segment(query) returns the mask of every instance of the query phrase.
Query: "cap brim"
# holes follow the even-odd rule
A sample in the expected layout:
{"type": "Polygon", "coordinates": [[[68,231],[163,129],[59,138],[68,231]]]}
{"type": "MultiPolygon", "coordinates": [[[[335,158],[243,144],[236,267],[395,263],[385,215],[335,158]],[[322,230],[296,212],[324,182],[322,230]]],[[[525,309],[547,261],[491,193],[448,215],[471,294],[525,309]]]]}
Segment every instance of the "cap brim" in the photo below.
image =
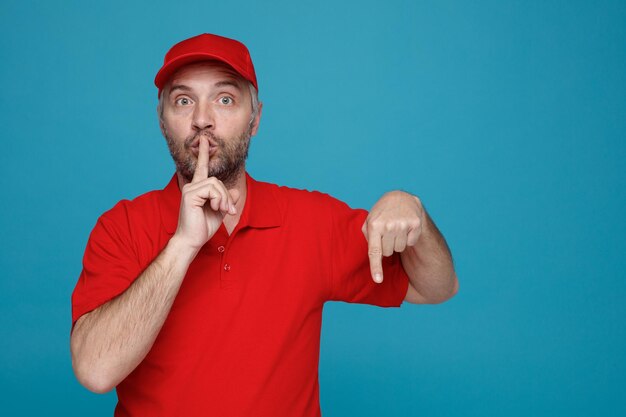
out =
{"type": "Polygon", "coordinates": [[[160,69],[155,78],[154,83],[159,90],[161,90],[169,78],[181,67],[190,63],[208,60],[218,60],[228,65],[236,72],[242,76],[242,71],[240,70],[232,63],[220,56],[215,54],[199,53],[188,54],[182,55],[171,61],[160,69]]]}

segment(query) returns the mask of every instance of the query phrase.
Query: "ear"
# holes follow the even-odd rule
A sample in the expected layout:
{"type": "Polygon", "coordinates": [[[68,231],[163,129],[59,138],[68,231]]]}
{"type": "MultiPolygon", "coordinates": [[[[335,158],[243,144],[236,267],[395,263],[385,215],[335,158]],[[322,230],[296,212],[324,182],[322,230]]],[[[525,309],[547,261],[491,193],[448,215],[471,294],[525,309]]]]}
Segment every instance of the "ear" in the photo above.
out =
{"type": "Polygon", "coordinates": [[[262,112],[263,103],[259,101],[258,106],[258,112],[253,122],[251,133],[251,136],[253,136],[257,133],[259,125],[262,112]]]}
{"type": "MultiPolygon", "coordinates": [[[[164,109],[159,109],[159,102],[157,102],[156,108],[157,118],[159,121],[159,126],[162,133],[164,137],[166,136],[165,133],[165,128],[164,123],[162,117],[162,113],[164,109]]],[[[160,103],[163,105],[164,107],[164,103],[160,103]]],[[[163,93],[164,92],[160,93],[163,94],[163,93]]]]}
{"type": "Polygon", "coordinates": [[[165,129],[163,121],[160,114],[158,104],[157,105],[156,109],[157,117],[158,121],[159,119],[159,126],[163,136],[165,137],[165,129]]]}

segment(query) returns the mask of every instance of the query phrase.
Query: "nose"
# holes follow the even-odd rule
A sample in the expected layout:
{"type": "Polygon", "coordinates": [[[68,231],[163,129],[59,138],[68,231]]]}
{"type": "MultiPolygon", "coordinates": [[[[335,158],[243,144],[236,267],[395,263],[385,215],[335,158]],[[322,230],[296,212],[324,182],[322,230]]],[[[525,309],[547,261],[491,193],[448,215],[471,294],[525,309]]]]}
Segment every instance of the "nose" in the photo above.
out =
{"type": "Polygon", "coordinates": [[[209,103],[204,102],[200,101],[194,109],[193,116],[193,125],[197,130],[210,129],[214,128],[215,122],[213,111],[209,103]]]}

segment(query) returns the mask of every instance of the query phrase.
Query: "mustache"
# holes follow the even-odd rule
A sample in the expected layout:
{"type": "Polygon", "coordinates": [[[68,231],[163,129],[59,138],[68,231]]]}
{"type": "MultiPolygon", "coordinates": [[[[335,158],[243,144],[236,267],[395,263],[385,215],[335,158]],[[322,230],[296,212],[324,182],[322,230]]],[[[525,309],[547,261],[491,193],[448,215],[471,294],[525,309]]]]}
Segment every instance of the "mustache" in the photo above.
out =
{"type": "Polygon", "coordinates": [[[201,131],[197,133],[186,138],[184,144],[187,148],[198,144],[201,137],[204,136],[208,137],[209,143],[213,143],[222,146],[224,141],[219,137],[209,131],[201,131]]]}

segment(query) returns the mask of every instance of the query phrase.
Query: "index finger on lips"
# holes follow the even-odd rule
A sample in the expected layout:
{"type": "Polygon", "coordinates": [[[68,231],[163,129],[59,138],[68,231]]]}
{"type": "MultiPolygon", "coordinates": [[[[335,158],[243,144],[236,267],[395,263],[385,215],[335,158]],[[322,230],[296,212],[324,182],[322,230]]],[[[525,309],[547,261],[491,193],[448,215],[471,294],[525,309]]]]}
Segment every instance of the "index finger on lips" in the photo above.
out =
{"type": "Polygon", "coordinates": [[[196,167],[192,181],[192,182],[196,182],[204,180],[208,178],[209,154],[209,146],[208,139],[204,136],[200,136],[199,143],[199,151],[196,167]]]}
{"type": "Polygon", "coordinates": [[[382,236],[376,231],[372,228],[368,228],[367,241],[368,239],[368,253],[370,264],[370,268],[372,277],[375,282],[380,283],[383,281],[383,277],[382,258],[383,255],[382,250],[382,236]]]}

